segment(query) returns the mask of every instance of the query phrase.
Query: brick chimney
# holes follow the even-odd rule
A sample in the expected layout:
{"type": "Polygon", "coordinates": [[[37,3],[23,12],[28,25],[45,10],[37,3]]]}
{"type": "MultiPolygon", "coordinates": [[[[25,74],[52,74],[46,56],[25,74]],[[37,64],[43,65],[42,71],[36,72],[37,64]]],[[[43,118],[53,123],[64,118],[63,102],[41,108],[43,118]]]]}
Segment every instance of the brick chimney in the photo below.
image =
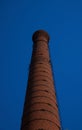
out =
{"type": "Polygon", "coordinates": [[[58,108],[55,91],[54,81],[53,78],[51,65],[50,60],[48,42],[49,44],[49,36],[46,31],[40,30],[34,33],[32,38],[33,42],[33,50],[32,55],[31,62],[30,66],[29,71],[28,81],[26,94],[23,113],[22,119],[21,130],[60,130],[60,122],[58,108]]]}

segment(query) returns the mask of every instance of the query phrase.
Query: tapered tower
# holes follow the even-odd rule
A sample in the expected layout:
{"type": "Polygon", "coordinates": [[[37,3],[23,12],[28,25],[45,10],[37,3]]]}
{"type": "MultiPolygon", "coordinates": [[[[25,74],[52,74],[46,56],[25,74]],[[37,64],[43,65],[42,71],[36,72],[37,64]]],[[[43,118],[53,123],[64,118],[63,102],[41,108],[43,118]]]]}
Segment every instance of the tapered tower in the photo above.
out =
{"type": "Polygon", "coordinates": [[[50,60],[48,43],[49,41],[49,36],[46,31],[40,30],[34,33],[32,38],[33,42],[33,49],[29,73],[27,88],[25,100],[23,114],[21,128],[21,130],[59,130],[61,129],[60,124],[60,122],[58,108],[56,97],[54,82],[53,78],[51,65],[50,60]]]}

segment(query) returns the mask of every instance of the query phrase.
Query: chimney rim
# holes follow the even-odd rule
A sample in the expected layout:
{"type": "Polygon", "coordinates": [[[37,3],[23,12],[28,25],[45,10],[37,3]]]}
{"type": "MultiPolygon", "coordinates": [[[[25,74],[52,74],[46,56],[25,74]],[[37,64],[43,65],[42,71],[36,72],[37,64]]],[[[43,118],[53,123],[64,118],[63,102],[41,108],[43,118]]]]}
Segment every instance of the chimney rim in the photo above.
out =
{"type": "Polygon", "coordinates": [[[33,42],[40,41],[38,40],[42,41],[40,40],[48,42],[49,42],[50,38],[49,34],[45,31],[43,30],[39,30],[35,31],[32,37],[33,42]],[[45,39],[46,40],[44,40],[44,39],[45,39]]]}

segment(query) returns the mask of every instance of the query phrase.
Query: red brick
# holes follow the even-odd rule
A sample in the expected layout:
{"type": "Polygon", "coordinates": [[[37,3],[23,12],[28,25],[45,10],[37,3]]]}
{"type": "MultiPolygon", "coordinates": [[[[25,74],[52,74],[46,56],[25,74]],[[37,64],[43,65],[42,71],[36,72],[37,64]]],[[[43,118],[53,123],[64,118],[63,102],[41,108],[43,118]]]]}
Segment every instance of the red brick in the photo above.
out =
{"type": "Polygon", "coordinates": [[[32,57],[31,61],[29,74],[28,81],[28,87],[26,93],[24,107],[22,119],[21,130],[60,130],[60,121],[58,109],[58,105],[57,104],[55,91],[53,78],[51,65],[50,60],[48,45],[49,39],[49,35],[44,31],[40,30],[34,33],[32,38],[34,43],[33,46],[33,50],[32,57]]]}

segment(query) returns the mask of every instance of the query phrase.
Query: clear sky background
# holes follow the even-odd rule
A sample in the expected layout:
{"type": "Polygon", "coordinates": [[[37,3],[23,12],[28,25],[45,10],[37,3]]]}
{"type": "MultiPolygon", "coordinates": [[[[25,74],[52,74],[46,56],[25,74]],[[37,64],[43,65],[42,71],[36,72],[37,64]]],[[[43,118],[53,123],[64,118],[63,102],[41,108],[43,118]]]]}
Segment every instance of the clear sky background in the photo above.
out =
{"type": "Polygon", "coordinates": [[[22,116],[24,100],[27,82],[29,67],[32,50],[32,35],[36,30],[41,29],[46,30],[49,34],[51,39],[49,44],[50,48],[50,52],[53,69],[55,80],[57,95],[60,112],[61,119],[63,128],[63,130],[82,130],[82,0],[0,0],[0,130],[20,130],[21,118],[22,116]]]}

